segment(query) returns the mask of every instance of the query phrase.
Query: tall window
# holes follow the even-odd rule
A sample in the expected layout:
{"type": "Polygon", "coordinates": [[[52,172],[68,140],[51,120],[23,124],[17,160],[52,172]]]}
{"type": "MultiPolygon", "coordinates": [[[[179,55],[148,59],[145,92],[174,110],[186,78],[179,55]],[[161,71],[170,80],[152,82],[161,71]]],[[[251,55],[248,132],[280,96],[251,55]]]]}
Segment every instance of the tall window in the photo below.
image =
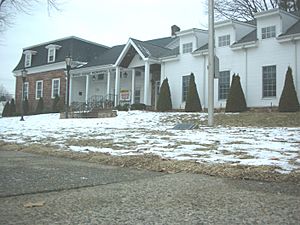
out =
{"type": "Polygon", "coordinates": [[[261,32],[262,34],[262,39],[264,39],[271,38],[276,36],[276,26],[272,26],[268,27],[262,28],[261,32]]]}
{"type": "Polygon", "coordinates": [[[41,99],[39,98],[43,97],[43,81],[36,81],[36,99],[41,99]]]}
{"type": "Polygon", "coordinates": [[[221,71],[219,74],[219,100],[222,100],[227,99],[230,87],[230,71],[221,71]]]}
{"type": "Polygon", "coordinates": [[[134,94],[134,103],[140,103],[141,94],[141,90],[139,89],[135,89],[134,94]]]}
{"type": "Polygon", "coordinates": [[[30,67],[31,66],[31,62],[32,56],[30,53],[26,53],[28,54],[25,54],[25,67],[30,67]]]}
{"type": "Polygon", "coordinates": [[[221,47],[230,45],[230,35],[226,35],[218,37],[218,46],[221,47]]]}
{"type": "Polygon", "coordinates": [[[193,48],[193,46],[192,42],[188,43],[182,45],[182,49],[183,53],[188,53],[192,52],[193,48]]]}
{"type": "Polygon", "coordinates": [[[28,96],[29,84],[28,82],[25,82],[23,86],[23,99],[24,101],[26,97],[28,100],[28,96]]]}
{"type": "Polygon", "coordinates": [[[274,97],[276,97],[276,66],[274,65],[272,66],[267,66],[263,67],[262,71],[263,73],[263,98],[274,97]]]}
{"type": "Polygon", "coordinates": [[[60,79],[53,79],[52,82],[52,98],[55,98],[57,94],[58,97],[60,94],[60,79]]]}
{"type": "Polygon", "coordinates": [[[53,48],[49,48],[48,51],[48,63],[56,61],[55,60],[55,49],[53,48]]]}
{"type": "Polygon", "coordinates": [[[183,76],[182,79],[182,100],[184,103],[187,99],[189,84],[190,79],[190,75],[186,75],[188,76],[183,76]]]}

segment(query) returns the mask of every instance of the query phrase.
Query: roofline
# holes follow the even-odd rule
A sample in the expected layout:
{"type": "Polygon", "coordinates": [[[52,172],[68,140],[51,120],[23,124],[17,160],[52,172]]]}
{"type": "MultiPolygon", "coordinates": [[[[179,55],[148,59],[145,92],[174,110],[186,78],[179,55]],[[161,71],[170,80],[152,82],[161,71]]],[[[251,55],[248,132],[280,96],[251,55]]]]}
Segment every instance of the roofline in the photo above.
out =
{"type": "Polygon", "coordinates": [[[299,19],[299,17],[295,15],[280,9],[276,8],[273,9],[265,11],[258,12],[254,14],[254,18],[258,18],[270,16],[277,14],[285,14],[289,16],[293,17],[297,19],[299,19]]]}
{"type": "Polygon", "coordinates": [[[180,32],[176,32],[176,36],[182,36],[197,32],[206,33],[209,31],[205,30],[204,30],[196,28],[191,28],[191,29],[179,31],[180,32]]]}
{"type": "Polygon", "coordinates": [[[229,47],[234,50],[247,48],[256,47],[257,45],[257,40],[253,41],[251,41],[242,43],[234,44],[233,44],[229,47]]]}
{"type": "Polygon", "coordinates": [[[30,46],[23,48],[23,51],[27,50],[31,50],[29,49],[45,45],[52,44],[54,43],[52,42],[64,41],[62,40],[72,39],[76,39],[80,41],[82,41],[87,43],[96,45],[102,47],[109,48],[111,47],[107,46],[94,42],[81,38],[74,36],[69,36],[67,37],[66,37],[50,41],[49,41],[42,43],[30,46]]]}
{"type": "Polygon", "coordinates": [[[104,69],[102,70],[107,69],[114,68],[116,67],[112,64],[107,64],[105,65],[100,65],[99,67],[99,65],[87,67],[77,68],[71,70],[71,74],[73,73],[77,73],[75,72],[80,73],[82,71],[86,72],[87,71],[91,71],[99,69],[104,69]]]}
{"type": "Polygon", "coordinates": [[[276,38],[279,42],[283,42],[296,40],[300,40],[300,33],[295,33],[297,34],[286,35],[280,36],[276,38]]]}
{"type": "Polygon", "coordinates": [[[217,28],[225,26],[237,24],[250,27],[256,28],[256,26],[248,23],[238,21],[234,20],[223,20],[225,21],[220,21],[215,23],[215,28],[217,28]]]}

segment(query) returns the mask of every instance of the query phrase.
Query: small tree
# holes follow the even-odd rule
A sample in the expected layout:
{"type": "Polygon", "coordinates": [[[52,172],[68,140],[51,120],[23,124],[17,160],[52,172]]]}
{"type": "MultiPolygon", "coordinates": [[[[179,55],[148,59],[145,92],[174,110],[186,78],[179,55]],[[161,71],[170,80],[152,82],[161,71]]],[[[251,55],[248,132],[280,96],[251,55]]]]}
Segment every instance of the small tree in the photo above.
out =
{"type": "Polygon", "coordinates": [[[2,113],[2,117],[7,117],[11,115],[10,110],[10,104],[8,100],[5,105],[2,113]]]}
{"type": "Polygon", "coordinates": [[[60,97],[57,95],[55,95],[55,99],[53,100],[52,111],[55,112],[60,112],[61,108],[60,103],[60,97]]]}
{"type": "Polygon", "coordinates": [[[23,111],[24,115],[28,115],[29,111],[29,103],[27,98],[26,96],[23,102],[23,111]]]}
{"type": "Polygon", "coordinates": [[[44,105],[43,98],[41,97],[38,102],[36,109],[35,113],[36,111],[36,114],[40,114],[44,112],[44,105]]]}
{"type": "Polygon", "coordinates": [[[226,107],[225,112],[242,112],[247,111],[247,107],[244,93],[240,82],[240,78],[238,74],[236,76],[234,73],[232,80],[226,104],[226,107]]]}
{"type": "Polygon", "coordinates": [[[157,110],[163,112],[167,111],[172,110],[172,104],[171,99],[170,88],[168,83],[168,79],[166,78],[165,78],[161,86],[159,95],[157,105],[157,110]]]}
{"type": "Polygon", "coordinates": [[[197,89],[195,81],[195,78],[193,73],[191,73],[189,82],[188,93],[185,107],[185,111],[188,112],[198,112],[202,111],[202,108],[200,100],[197,89]]]}
{"type": "Polygon", "coordinates": [[[14,99],[11,99],[10,106],[10,112],[9,110],[10,114],[9,116],[14,116],[16,113],[16,107],[14,99]]]}
{"type": "Polygon", "coordinates": [[[292,70],[289,66],[286,75],[284,87],[280,98],[279,105],[279,109],[278,107],[279,112],[295,112],[299,110],[299,103],[293,80],[292,71],[292,70]]]}

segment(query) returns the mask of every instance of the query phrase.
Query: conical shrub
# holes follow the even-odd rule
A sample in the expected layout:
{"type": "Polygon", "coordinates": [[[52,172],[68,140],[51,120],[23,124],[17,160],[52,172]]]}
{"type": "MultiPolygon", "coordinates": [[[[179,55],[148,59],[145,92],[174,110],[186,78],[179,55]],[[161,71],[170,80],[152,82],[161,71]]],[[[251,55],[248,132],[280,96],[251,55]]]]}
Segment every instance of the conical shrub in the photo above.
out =
{"type": "Polygon", "coordinates": [[[191,73],[189,82],[188,93],[185,107],[185,111],[188,112],[198,112],[202,111],[202,108],[200,100],[197,89],[195,81],[195,78],[193,73],[191,73]]]}
{"type": "Polygon", "coordinates": [[[9,111],[10,115],[8,116],[15,116],[16,114],[16,107],[14,99],[11,99],[10,106],[10,110],[9,111]]]}
{"type": "Polygon", "coordinates": [[[299,103],[293,80],[292,71],[292,70],[289,66],[286,75],[284,87],[280,98],[279,105],[279,109],[278,107],[279,112],[294,112],[299,111],[299,103]]]}
{"type": "Polygon", "coordinates": [[[172,103],[171,98],[170,89],[169,85],[168,80],[169,79],[165,78],[161,86],[159,95],[157,105],[157,111],[163,112],[172,110],[172,103]]]}
{"type": "Polygon", "coordinates": [[[10,109],[10,105],[9,101],[7,101],[3,109],[2,116],[3,117],[7,117],[11,116],[10,109]]]}
{"type": "Polygon", "coordinates": [[[44,105],[43,98],[41,97],[38,102],[36,109],[35,113],[36,111],[36,114],[40,114],[44,112],[44,105]]]}
{"type": "Polygon", "coordinates": [[[225,112],[242,112],[247,111],[247,106],[244,93],[240,82],[240,78],[238,74],[236,75],[234,74],[232,78],[232,82],[230,88],[228,96],[226,103],[226,107],[225,112]]]}

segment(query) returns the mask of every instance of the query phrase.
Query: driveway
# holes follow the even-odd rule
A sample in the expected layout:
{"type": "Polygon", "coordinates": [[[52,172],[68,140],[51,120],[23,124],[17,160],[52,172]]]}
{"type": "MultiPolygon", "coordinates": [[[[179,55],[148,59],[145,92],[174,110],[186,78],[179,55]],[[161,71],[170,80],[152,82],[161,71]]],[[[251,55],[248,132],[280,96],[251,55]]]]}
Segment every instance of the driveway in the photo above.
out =
{"type": "Polygon", "coordinates": [[[300,184],[260,182],[245,180],[236,180],[184,173],[170,174],[107,166],[67,159],[43,156],[13,151],[7,151],[3,148],[0,152],[0,224],[299,224],[300,218],[300,184]]]}

